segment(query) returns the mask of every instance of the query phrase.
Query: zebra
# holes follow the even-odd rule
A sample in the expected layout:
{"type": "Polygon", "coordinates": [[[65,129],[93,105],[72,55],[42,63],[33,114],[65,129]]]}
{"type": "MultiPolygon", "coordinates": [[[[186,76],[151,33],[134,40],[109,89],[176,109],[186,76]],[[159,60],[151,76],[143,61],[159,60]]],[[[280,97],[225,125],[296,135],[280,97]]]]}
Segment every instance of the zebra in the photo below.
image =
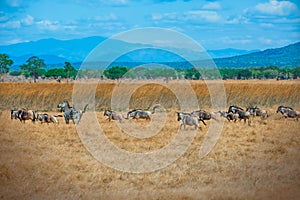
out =
{"type": "Polygon", "coordinates": [[[69,120],[72,119],[74,125],[79,123],[81,118],[84,112],[85,114],[86,110],[86,109],[88,105],[89,104],[86,104],[83,111],[80,110],[70,106],[68,101],[66,100],[62,101],[64,102],[58,104],[57,107],[58,108],[60,108],[63,113],[64,111],[64,116],[66,124],[69,124],[69,120]]]}
{"type": "Polygon", "coordinates": [[[285,118],[296,118],[297,122],[300,116],[300,112],[298,111],[293,110],[291,107],[282,106],[282,105],[278,107],[276,113],[280,112],[285,118]]]}
{"type": "Polygon", "coordinates": [[[122,120],[122,116],[121,115],[116,113],[116,112],[109,110],[105,110],[104,112],[104,116],[108,116],[108,118],[107,118],[109,121],[114,120],[118,120],[120,123],[122,120]]]}

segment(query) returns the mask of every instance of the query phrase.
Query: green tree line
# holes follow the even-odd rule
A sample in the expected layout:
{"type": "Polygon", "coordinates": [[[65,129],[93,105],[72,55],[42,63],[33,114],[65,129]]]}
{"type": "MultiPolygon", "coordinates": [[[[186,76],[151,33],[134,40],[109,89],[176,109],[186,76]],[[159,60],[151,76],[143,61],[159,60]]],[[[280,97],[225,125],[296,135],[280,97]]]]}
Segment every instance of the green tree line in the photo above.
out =
{"type": "Polygon", "coordinates": [[[146,68],[140,67],[131,69],[125,66],[114,66],[104,70],[76,70],[70,62],[65,62],[63,68],[56,68],[45,70],[46,64],[43,59],[38,58],[37,56],[33,56],[27,59],[25,63],[20,66],[20,71],[10,71],[9,69],[14,63],[7,54],[0,54],[0,76],[8,73],[13,76],[17,76],[23,74],[24,76],[33,78],[35,82],[38,77],[57,78],[75,79],[76,75],[79,78],[105,78],[114,79],[127,78],[136,79],[134,78],[143,79],[168,78],[177,79],[183,79],[183,78],[192,80],[207,79],[288,79],[292,78],[295,79],[300,77],[300,67],[292,68],[280,68],[276,66],[272,66],[255,68],[221,68],[217,70],[212,70],[208,69],[198,70],[194,68],[189,68],[189,69],[177,67],[178,68],[160,68],[156,67],[152,68],[146,68]]]}

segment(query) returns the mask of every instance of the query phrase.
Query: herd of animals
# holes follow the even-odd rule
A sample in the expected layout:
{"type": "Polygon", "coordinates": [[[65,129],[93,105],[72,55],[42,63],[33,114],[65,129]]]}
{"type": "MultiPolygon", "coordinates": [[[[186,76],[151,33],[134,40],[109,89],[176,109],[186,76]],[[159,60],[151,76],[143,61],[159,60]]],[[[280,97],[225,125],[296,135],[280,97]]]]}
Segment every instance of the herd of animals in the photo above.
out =
{"type": "MultiPolygon", "coordinates": [[[[223,117],[230,121],[235,121],[233,122],[244,120],[244,122],[248,121],[248,125],[251,126],[251,117],[258,116],[262,119],[266,119],[271,115],[265,110],[261,109],[257,107],[249,107],[245,110],[240,107],[233,105],[229,107],[228,111],[208,112],[204,110],[200,110],[194,111],[190,113],[182,112],[177,112],[177,121],[181,121],[180,128],[181,129],[183,125],[185,130],[186,125],[193,126],[196,128],[194,129],[201,128],[198,123],[202,122],[205,126],[206,125],[205,121],[213,119],[215,120],[219,117],[223,117]]],[[[83,115],[86,111],[88,104],[86,104],[83,110],[77,109],[73,106],[70,106],[69,102],[66,100],[56,106],[59,108],[63,114],[51,115],[46,113],[40,114],[33,110],[24,109],[15,109],[11,110],[11,119],[19,119],[20,121],[25,123],[26,120],[31,120],[32,122],[39,121],[42,123],[59,123],[57,117],[64,117],[66,124],[69,124],[69,121],[72,120],[74,124],[78,124],[83,115]]],[[[142,119],[151,120],[151,116],[154,114],[156,109],[161,105],[157,104],[153,106],[148,110],[135,109],[128,112],[126,117],[124,117],[120,114],[114,111],[110,110],[104,110],[104,116],[107,116],[109,121],[114,120],[121,122],[123,118],[126,119],[142,119]]],[[[293,108],[281,105],[277,108],[276,113],[280,113],[286,118],[295,118],[297,121],[300,117],[300,112],[293,109],[293,108]]]]}

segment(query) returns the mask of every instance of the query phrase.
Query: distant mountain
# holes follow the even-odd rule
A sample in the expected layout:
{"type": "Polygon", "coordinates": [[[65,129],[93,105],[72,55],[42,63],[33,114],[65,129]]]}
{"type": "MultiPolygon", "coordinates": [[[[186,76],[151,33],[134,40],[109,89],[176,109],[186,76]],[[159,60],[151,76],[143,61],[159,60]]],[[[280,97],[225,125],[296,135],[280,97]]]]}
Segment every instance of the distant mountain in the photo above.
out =
{"type": "Polygon", "coordinates": [[[300,66],[300,42],[296,42],[298,43],[288,45],[284,47],[264,50],[265,51],[256,52],[244,55],[236,56],[225,58],[214,59],[214,60],[216,64],[219,68],[234,68],[257,67],[269,66],[288,67],[296,67],[300,66]]]}
{"type": "MultiPolygon", "coordinates": [[[[4,46],[0,46],[0,53],[7,53],[14,61],[13,69],[18,69],[18,66],[25,63],[28,58],[34,55],[44,59],[47,65],[47,69],[60,66],[60,67],[64,67],[64,62],[68,61],[74,64],[78,69],[84,60],[96,46],[108,38],[95,36],[80,39],[64,40],[58,40],[53,38],[4,46]]],[[[154,49],[153,46],[149,45],[130,43],[118,40],[111,40],[108,47],[106,47],[106,51],[99,51],[93,64],[94,68],[98,66],[96,62],[109,61],[113,56],[115,48],[124,52],[128,52],[115,60],[115,64],[123,65],[127,63],[128,66],[136,66],[136,64],[149,63],[166,63],[175,66],[190,67],[191,65],[187,63],[185,59],[179,55],[175,54],[171,52],[178,52],[182,55],[188,55],[189,58],[195,58],[195,60],[207,60],[207,54],[205,53],[197,52],[189,49],[169,48],[169,51],[165,51],[163,47],[160,49],[154,49]],[[105,60],[96,60],[100,58],[105,60]],[[132,49],[137,49],[133,51],[132,49]]],[[[221,68],[225,67],[229,68],[271,66],[270,65],[291,67],[300,66],[300,55],[299,57],[300,42],[289,45],[285,47],[274,49],[270,49],[262,51],[256,50],[244,50],[228,48],[229,49],[209,50],[207,52],[214,60],[217,66],[221,68]]]]}
{"type": "MultiPolygon", "coordinates": [[[[0,53],[5,53],[9,55],[14,61],[15,65],[20,65],[24,63],[29,57],[34,55],[44,59],[47,64],[55,64],[62,63],[66,61],[73,62],[82,62],[86,57],[99,43],[103,42],[107,38],[103,37],[95,36],[80,39],[62,40],[54,39],[52,38],[35,41],[20,43],[4,46],[0,46],[0,53]]],[[[182,59],[175,55],[169,52],[158,50],[149,49],[150,45],[137,44],[133,44],[117,40],[115,40],[112,42],[115,48],[133,47],[138,49],[139,48],[149,48],[146,50],[140,50],[134,53],[130,53],[123,56],[119,60],[123,62],[175,62],[182,61],[182,59]]],[[[207,52],[211,57],[215,58],[226,57],[245,54],[253,51],[240,50],[236,49],[223,49],[219,50],[208,50],[207,52]]],[[[187,53],[196,57],[198,53],[191,50],[183,49],[178,50],[187,53]]]]}
{"type": "MultiPolygon", "coordinates": [[[[48,64],[54,64],[63,63],[71,60],[66,59],[66,58],[54,55],[39,55],[37,56],[47,62],[45,63],[48,64]]],[[[20,65],[26,63],[26,60],[32,56],[34,56],[34,54],[26,54],[28,55],[18,56],[13,56],[10,58],[14,61],[14,65],[20,65]]]]}
{"type": "Polygon", "coordinates": [[[228,48],[226,49],[212,50],[208,50],[207,53],[213,58],[223,58],[237,56],[251,53],[255,52],[259,52],[261,50],[246,50],[238,49],[228,48]]]}
{"type": "Polygon", "coordinates": [[[44,57],[46,62],[51,64],[58,61],[62,61],[61,59],[67,60],[73,62],[83,61],[83,60],[87,55],[95,46],[101,42],[106,39],[103,37],[98,37],[89,37],[81,39],[63,40],[59,40],[51,38],[49,39],[44,39],[36,41],[21,43],[14,44],[5,46],[0,46],[0,52],[10,55],[10,57],[14,57],[22,60],[22,57],[29,55],[35,55],[39,57],[44,57]]]}

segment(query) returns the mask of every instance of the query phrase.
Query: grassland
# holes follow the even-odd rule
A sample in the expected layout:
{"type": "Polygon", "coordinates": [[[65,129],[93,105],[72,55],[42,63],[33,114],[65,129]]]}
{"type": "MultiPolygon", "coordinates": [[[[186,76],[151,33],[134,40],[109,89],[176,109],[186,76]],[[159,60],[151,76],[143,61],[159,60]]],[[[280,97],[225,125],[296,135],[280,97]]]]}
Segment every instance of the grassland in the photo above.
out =
{"type": "MultiPolygon", "coordinates": [[[[235,81],[225,81],[224,86],[227,98],[227,105],[235,104],[245,107],[252,105],[264,107],[275,107],[282,104],[297,108],[300,108],[300,80],[288,81],[279,81],[271,80],[259,81],[255,80],[245,81],[235,81]]],[[[31,83],[0,83],[0,109],[9,109],[23,107],[29,108],[37,110],[55,111],[57,103],[66,99],[72,102],[72,95],[74,83],[39,83],[35,84],[31,83]]],[[[152,83],[142,82],[143,85],[133,92],[129,107],[136,108],[147,108],[154,103],[161,103],[166,109],[179,108],[178,102],[175,94],[160,82],[150,82],[152,83]]],[[[97,87],[95,93],[95,108],[99,111],[110,107],[111,100],[111,96],[115,88],[120,86],[115,82],[106,83],[100,82],[97,87]]],[[[211,107],[211,102],[210,95],[205,81],[191,81],[191,86],[197,95],[198,101],[200,107],[211,107]]],[[[182,81],[172,81],[167,85],[178,89],[179,95],[184,96],[186,91],[181,88],[182,81]]],[[[140,85],[140,83],[131,82],[122,84],[124,93],[129,92],[125,89],[140,85]]],[[[215,81],[208,81],[208,83],[212,83],[215,81]]]]}
{"type": "MultiPolygon", "coordinates": [[[[80,139],[75,126],[71,124],[67,126],[60,117],[60,124],[44,124],[27,122],[23,124],[16,120],[10,120],[9,108],[26,107],[56,113],[56,104],[61,100],[71,98],[73,85],[48,83],[38,84],[0,83],[0,195],[1,199],[134,199],[289,199],[299,199],[300,195],[300,122],[292,119],[280,119],[280,115],[275,114],[276,106],[280,104],[288,105],[300,110],[300,84],[296,81],[287,82],[267,81],[225,81],[228,104],[235,104],[243,106],[254,103],[268,110],[272,114],[265,122],[255,117],[250,127],[242,122],[232,123],[225,121],[223,130],[217,143],[210,153],[205,158],[199,158],[199,151],[211,124],[197,131],[194,139],[183,156],[162,170],[139,174],[123,172],[111,168],[97,161],[86,149],[80,139]]],[[[109,97],[116,83],[99,83],[96,94],[97,109],[96,116],[108,139],[119,148],[134,152],[146,152],[162,148],[169,143],[176,134],[180,123],[176,121],[175,111],[177,107],[176,100],[169,90],[158,84],[146,85],[135,91],[132,98],[131,106],[149,107],[148,103],[153,103],[155,98],[168,109],[166,123],[160,132],[153,137],[141,139],[129,136],[121,130],[116,122],[108,122],[100,110],[109,104],[109,97]],[[147,94],[151,97],[146,98],[147,94]]],[[[200,82],[192,82],[192,86],[195,90],[201,106],[210,110],[209,95],[204,83],[200,82]]],[[[130,128],[133,124],[146,129],[150,122],[128,120],[124,120],[123,125],[130,128]]],[[[164,115],[163,111],[154,117],[152,121],[160,123],[160,115],[164,115]]],[[[83,116],[86,120],[90,112],[83,116]]],[[[188,137],[191,127],[186,132],[188,137]]]]}

